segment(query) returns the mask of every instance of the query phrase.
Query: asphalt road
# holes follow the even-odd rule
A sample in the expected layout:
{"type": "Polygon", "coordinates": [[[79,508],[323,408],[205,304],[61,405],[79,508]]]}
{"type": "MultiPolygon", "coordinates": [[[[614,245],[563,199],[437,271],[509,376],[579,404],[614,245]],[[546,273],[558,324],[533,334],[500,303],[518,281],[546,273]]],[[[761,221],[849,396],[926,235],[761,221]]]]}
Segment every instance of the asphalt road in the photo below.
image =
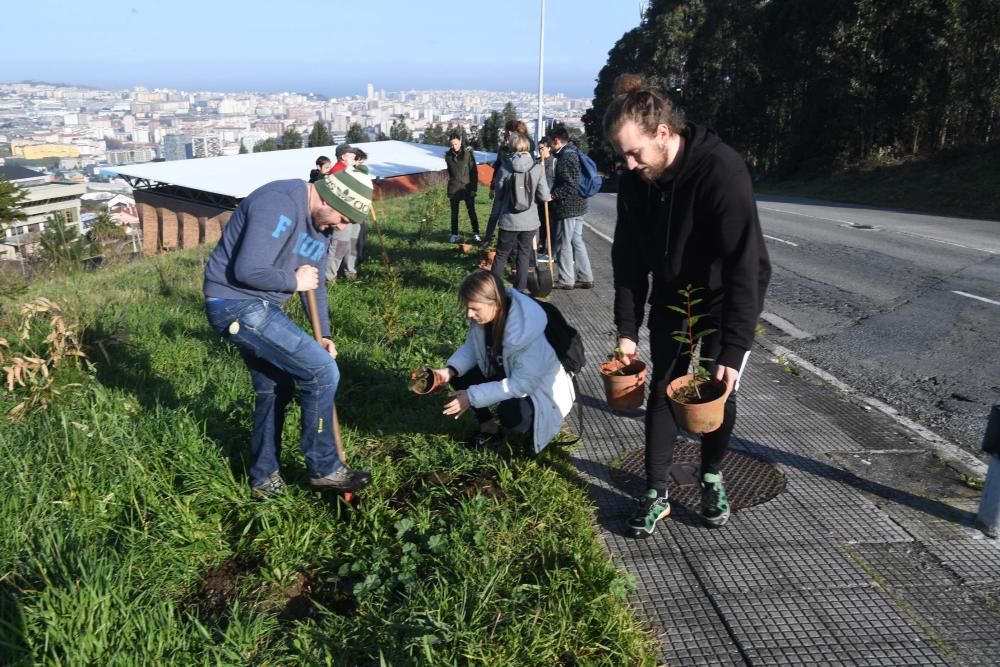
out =
{"type": "MultiPolygon", "coordinates": [[[[990,406],[1000,402],[1000,222],[969,220],[788,198],[758,197],[758,207],[773,267],[773,277],[767,296],[764,316],[770,337],[865,394],[878,398],[920,423],[972,451],[979,451],[990,406]]],[[[612,237],[615,218],[615,194],[600,194],[591,200],[586,220],[600,235],[612,237]]]]}

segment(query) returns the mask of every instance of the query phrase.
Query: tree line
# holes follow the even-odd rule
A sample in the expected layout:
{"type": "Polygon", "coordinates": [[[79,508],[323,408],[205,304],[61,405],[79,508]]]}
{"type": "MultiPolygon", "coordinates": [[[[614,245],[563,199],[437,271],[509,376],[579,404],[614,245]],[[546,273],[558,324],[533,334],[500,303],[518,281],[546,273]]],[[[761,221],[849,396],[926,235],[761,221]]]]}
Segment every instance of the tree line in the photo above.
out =
{"type": "Polygon", "coordinates": [[[583,118],[587,133],[596,149],[593,156],[608,167],[614,160],[603,133],[603,115],[612,98],[614,77],[626,71],[642,75],[686,113],[688,119],[714,127],[726,141],[741,151],[757,175],[823,171],[864,161],[926,155],[945,149],[971,149],[996,141],[1000,120],[1000,0],[831,0],[820,5],[793,0],[651,0],[638,27],[624,34],[613,47],[597,81],[593,106],[583,118]]]}

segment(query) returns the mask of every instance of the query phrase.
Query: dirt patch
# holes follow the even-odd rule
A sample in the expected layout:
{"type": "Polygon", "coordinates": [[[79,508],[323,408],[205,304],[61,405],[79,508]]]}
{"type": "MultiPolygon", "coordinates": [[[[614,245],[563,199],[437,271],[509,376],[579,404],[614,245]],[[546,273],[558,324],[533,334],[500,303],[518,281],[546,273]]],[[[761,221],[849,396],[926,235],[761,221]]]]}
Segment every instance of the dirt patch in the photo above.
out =
{"type": "Polygon", "coordinates": [[[279,598],[286,600],[279,616],[280,621],[287,623],[295,623],[310,619],[316,614],[318,604],[335,614],[343,616],[352,616],[356,613],[358,606],[357,600],[344,589],[350,588],[337,578],[326,580],[310,570],[298,574],[293,583],[279,591],[279,598]]]}
{"type": "Polygon", "coordinates": [[[230,600],[238,594],[240,579],[259,570],[263,562],[261,557],[233,556],[218,566],[210,569],[203,575],[197,592],[191,595],[188,600],[189,604],[196,606],[203,615],[219,614],[225,610],[230,600]]]}

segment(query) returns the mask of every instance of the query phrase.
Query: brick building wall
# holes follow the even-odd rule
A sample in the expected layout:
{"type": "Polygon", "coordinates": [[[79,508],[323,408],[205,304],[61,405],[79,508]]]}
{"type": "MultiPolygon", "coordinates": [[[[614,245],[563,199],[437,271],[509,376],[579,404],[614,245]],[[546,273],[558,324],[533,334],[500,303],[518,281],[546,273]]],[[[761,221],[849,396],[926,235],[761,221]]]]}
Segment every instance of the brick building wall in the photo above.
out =
{"type": "MultiPolygon", "coordinates": [[[[221,236],[222,230],[232,213],[230,209],[173,196],[164,195],[155,191],[137,189],[133,192],[142,230],[143,250],[144,254],[156,254],[165,250],[186,249],[202,244],[214,244],[221,236]]],[[[438,171],[375,180],[374,199],[378,200],[415,193],[447,182],[447,171],[438,171]]],[[[480,182],[488,185],[493,169],[487,165],[479,165],[480,182]]]]}

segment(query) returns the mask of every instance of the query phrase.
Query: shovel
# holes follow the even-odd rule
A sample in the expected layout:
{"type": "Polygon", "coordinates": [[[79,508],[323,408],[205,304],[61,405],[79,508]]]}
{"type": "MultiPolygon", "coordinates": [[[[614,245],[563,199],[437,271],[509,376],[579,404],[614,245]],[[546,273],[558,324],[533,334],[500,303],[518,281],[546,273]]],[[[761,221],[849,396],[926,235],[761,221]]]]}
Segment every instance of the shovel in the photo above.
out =
{"type": "MultiPolygon", "coordinates": [[[[315,290],[308,290],[306,293],[309,315],[314,338],[318,343],[322,340],[321,327],[315,290]]],[[[342,465],[346,467],[347,463],[345,451],[341,440],[339,422],[336,406],[334,404],[332,419],[334,441],[339,459],[342,465]]],[[[346,491],[341,494],[347,503],[351,502],[353,494],[346,491]]]]}

